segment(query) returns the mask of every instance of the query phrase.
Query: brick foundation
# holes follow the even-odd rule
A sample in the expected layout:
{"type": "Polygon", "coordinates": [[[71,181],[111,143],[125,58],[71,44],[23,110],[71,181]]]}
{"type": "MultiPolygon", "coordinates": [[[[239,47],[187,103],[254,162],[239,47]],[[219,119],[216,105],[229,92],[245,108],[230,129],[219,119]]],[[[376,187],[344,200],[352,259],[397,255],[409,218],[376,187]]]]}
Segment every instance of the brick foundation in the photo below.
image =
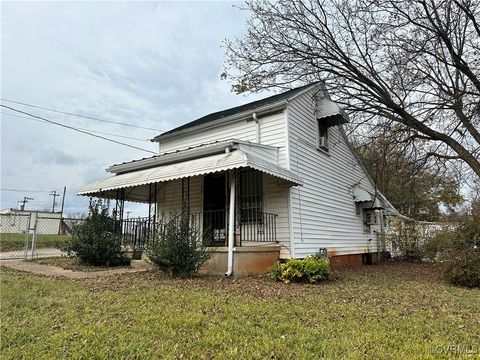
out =
{"type": "Polygon", "coordinates": [[[330,256],[330,263],[332,267],[335,267],[349,265],[368,265],[377,264],[379,260],[378,253],[365,253],[361,254],[342,255],[330,256]]]}

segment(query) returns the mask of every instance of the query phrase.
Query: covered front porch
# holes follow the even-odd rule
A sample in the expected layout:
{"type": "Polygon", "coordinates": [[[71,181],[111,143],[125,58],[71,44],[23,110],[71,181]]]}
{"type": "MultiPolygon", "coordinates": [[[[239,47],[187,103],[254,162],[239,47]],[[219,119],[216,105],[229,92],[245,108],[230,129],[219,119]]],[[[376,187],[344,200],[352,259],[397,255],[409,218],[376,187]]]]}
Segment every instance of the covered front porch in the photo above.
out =
{"type": "MultiPolygon", "coordinates": [[[[281,251],[289,252],[289,230],[288,207],[290,187],[299,184],[300,180],[291,172],[273,163],[252,154],[240,148],[239,144],[230,143],[223,147],[222,152],[186,160],[177,161],[146,168],[123,172],[121,168],[114,176],[86,186],[79,194],[111,199],[115,201],[115,217],[125,245],[132,249],[135,257],[139,257],[154,235],[163,229],[166,223],[182,211],[187,211],[191,223],[197,230],[203,245],[210,248],[214,255],[204,270],[210,273],[235,273],[245,275],[266,271],[279,257],[281,251]],[[142,202],[148,204],[148,216],[141,218],[124,218],[125,201],[142,202]]],[[[165,158],[164,154],[154,158],[165,158]]]]}

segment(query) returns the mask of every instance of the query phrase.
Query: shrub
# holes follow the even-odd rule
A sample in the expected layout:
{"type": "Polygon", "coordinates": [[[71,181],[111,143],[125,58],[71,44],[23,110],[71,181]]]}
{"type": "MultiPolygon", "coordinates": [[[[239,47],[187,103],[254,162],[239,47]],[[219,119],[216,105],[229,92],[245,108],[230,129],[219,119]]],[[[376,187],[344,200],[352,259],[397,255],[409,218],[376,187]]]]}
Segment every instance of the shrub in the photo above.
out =
{"type": "Polygon", "coordinates": [[[480,209],[472,207],[471,213],[460,215],[457,222],[437,233],[425,243],[425,253],[427,259],[438,262],[442,265],[445,278],[452,284],[469,287],[480,287],[480,209]]]}
{"type": "Polygon", "coordinates": [[[210,258],[211,254],[202,245],[202,239],[197,228],[190,222],[190,213],[187,209],[178,214],[171,211],[169,219],[164,225],[159,227],[153,239],[149,244],[147,248],[147,253],[151,261],[160,268],[168,272],[172,276],[189,276],[197,272],[201,265],[205,263],[210,258]]]}
{"type": "Polygon", "coordinates": [[[469,287],[480,287],[480,211],[474,209],[471,214],[465,216],[457,227],[442,236],[445,241],[443,249],[439,252],[439,259],[444,265],[444,275],[452,284],[469,287]]]}
{"type": "Polygon", "coordinates": [[[122,247],[120,234],[115,233],[115,219],[109,213],[109,201],[100,200],[91,200],[89,206],[89,215],[83,222],[73,227],[73,231],[72,238],[66,242],[65,249],[69,256],[75,256],[79,258],[82,263],[98,266],[113,266],[128,265],[130,261],[122,247]]]}
{"type": "Polygon", "coordinates": [[[446,262],[445,263],[445,267],[444,274],[447,280],[453,284],[468,287],[480,287],[480,250],[478,249],[472,249],[454,250],[450,253],[446,262]]]}
{"type": "Polygon", "coordinates": [[[291,259],[284,263],[277,262],[277,263],[271,271],[271,275],[274,279],[288,283],[292,281],[307,281],[311,283],[315,283],[329,279],[331,275],[331,272],[328,258],[320,258],[316,256],[309,256],[303,259],[291,259]]]}
{"type": "Polygon", "coordinates": [[[390,242],[392,245],[392,253],[393,257],[408,261],[421,261],[424,256],[422,245],[423,240],[415,221],[402,219],[394,222],[392,225],[393,231],[391,235],[387,237],[386,241],[390,242]]]}

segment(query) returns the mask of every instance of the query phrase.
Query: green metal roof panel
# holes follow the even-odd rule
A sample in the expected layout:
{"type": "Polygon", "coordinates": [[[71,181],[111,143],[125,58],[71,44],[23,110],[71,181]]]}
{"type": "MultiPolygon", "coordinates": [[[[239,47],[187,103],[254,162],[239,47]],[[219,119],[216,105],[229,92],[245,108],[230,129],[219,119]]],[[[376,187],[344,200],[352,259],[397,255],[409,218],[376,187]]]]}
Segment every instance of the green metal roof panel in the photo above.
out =
{"type": "Polygon", "coordinates": [[[212,113],[199,118],[195,120],[163,133],[160,135],[154,138],[154,140],[173,133],[189,128],[204,124],[223,118],[254,109],[258,107],[281,101],[290,99],[304,90],[319,83],[320,82],[315,82],[278,94],[242,105],[228,109],[212,113]]]}

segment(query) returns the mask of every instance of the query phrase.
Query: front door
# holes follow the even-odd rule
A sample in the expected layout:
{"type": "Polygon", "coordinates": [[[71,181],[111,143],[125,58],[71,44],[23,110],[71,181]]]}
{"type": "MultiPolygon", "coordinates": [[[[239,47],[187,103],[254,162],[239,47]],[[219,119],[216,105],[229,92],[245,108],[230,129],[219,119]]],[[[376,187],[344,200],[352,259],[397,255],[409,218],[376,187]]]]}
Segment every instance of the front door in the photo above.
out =
{"type": "Polygon", "coordinates": [[[226,174],[212,174],[204,177],[203,208],[203,217],[204,245],[209,246],[221,246],[225,244],[226,234],[226,190],[226,174]]]}

